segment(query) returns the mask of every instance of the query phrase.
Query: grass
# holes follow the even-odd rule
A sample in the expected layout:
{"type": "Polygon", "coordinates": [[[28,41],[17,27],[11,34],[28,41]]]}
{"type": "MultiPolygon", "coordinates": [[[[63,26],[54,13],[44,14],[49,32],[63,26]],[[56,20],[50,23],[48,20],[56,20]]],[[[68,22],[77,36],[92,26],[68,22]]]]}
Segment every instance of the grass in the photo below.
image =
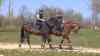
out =
{"type": "MultiPolygon", "coordinates": [[[[80,31],[78,34],[72,34],[71,37],[72,42],[74,46],[78,46],[89,47],[99,48],[100,46],[99,42],[100,44],[100,31],[99,30],[95,32],[89,29],[83,29],[81,30],[80,31]]],[[[19,41],[20,35],[19,37],[19,32],[17,31],[15,32],[0,32],[0,42],[4,42],[13,43],[18,43],[19,41]]],[[[31,41],[31,43],[34,44],[40,44],[41,42],[41,36],[31,35],[31,39],[30,37],[31,41]]],[[[61,39],[61,37],[51,36],[53,40],[52,42],[55,44],[59,44],[61,39]]]]}
{"type": "Polygon", "coordinates": [[[43,51],[41,53],[41,51],[27,50],[23,50],[19,49],[21,50],[17,49],[19,50],[0,50],[0,55],[9,56],[100,56],[100,54],[87,53],[83,53],[69,52],[64,52],[50,51],[49,52],[43,51]]]}
{"type": "Polygon", "coordinates": [[[72,36],[73,45],[82,46],[91,47],[100,48],[100,43],[99,45],[100,41],[100,30],[95,31],[88,29],[83,29],[85,30],[81,30],[79,34],[75,36],[76,35],[72,36]]]}
{"type": "MultiPolygon", "coordinates": [[[[87,53],[83,53],[69,52],[59,52],[53,51],[45,52],[47,51],[41,52],[42,51],[37,52],[39,51],[29,50],[24,50],[20,49],[16,50],[2,50],[1,48],[0,53],[0,55],[9,56],[100,56],[100,54],[87,53]]],[[[89,29],[84,29],[80,30],[81,31],[77,34],[73,34],[72,33],[71,38],[73,45],[74,46],[78,46],[89,47],[96,48],[100,48],[100,43],[99,45],[100,41],[100,30],[99,30],[95,32],[89,29]]],[[[19,42],[19,38],[20,36],[18,31],[10,31],[12,32],[7,31],[7,33],[5,30],[4,32],[0,32],[0,42],[1,42],[5,43],[3,42],[10,43],[18,43],[19,42]]],[[[31,43],[34,44],[40,44],[41,42],[41,36],[31,35],[31,43]]],[[[59,44],[61,39],[61,37],[51,36],[53,40],[54,45],[55,44],[59,44]]]]}

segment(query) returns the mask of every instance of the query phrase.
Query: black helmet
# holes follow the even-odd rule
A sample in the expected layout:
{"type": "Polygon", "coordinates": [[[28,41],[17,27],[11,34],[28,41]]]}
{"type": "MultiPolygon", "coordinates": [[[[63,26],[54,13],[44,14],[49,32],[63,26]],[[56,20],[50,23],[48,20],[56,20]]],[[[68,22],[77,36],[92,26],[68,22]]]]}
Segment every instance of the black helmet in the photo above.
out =
{"type": "Polygon", "coordinates": [[[42,13],[43,11],[43,9],[41,9],[40,8],[39,13],[42,13]]]}

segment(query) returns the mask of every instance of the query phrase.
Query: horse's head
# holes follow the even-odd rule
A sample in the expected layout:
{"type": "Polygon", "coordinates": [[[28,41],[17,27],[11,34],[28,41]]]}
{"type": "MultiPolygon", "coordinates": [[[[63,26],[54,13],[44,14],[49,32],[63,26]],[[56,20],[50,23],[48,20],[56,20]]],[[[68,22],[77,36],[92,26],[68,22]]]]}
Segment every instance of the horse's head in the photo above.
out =
{"type": "Polygon", "coordinates": [[[81,27],[79,23],[72,23],[72,27],[73,27],[72,31],[75,33],[78,33],[81,27]]]}

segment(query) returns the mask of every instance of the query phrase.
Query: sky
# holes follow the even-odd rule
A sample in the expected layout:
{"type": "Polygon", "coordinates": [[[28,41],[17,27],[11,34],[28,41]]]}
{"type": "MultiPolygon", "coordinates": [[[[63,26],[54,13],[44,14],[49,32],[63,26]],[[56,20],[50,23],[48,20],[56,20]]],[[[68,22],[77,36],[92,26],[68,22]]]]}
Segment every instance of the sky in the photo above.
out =
{"type": "MultiPolygon", "coordinates": [[[[43,5],[51,6],[58,7],[62,8],[64,10],[73,9],[78,12],[82,13],[83,17],[90,17],[91,15],[91,0],[13,0],[13,4],[12,7],[14,11],[14,15],[18,15],[19,13],[19,7],[20,9],[23,5],[27,6],[30,10],[33,10],[31,11],[35,13],[35,11],[43,5]]],[[[1,10],[0,13],[0,14],[7,15],[9,2],[7,1],[9,0],[4,0],[4,1],[0,10],[1,10]]]]}

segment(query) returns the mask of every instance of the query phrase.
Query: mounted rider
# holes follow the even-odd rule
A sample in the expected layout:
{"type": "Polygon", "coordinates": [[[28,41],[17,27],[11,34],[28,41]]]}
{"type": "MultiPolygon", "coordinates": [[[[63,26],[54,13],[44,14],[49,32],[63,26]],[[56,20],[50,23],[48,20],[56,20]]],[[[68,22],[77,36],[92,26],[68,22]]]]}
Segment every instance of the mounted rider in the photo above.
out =
{"type": "Polygon", "coordinates": [[[45,21],[43,13],[44,13],[44,10],[42,9],[40,9],[38,14],[37,15],[37,19],[41,21],[45,21]]]}

